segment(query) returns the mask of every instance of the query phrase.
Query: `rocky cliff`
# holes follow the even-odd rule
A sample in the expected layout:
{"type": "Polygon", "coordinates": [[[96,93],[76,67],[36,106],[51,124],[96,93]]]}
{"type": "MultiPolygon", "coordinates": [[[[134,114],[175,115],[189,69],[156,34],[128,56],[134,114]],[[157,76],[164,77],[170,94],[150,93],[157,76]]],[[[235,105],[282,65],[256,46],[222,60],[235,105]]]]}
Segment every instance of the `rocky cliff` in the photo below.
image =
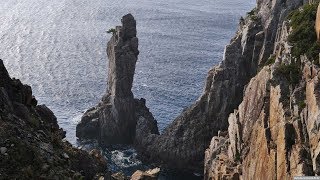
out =
{"type": "Polygon", "coordinates": [[[209,72],[203,94],[196,103],[187,109],[169,125],[161,135],[156,137],[151,138],[154,143],[147,143],[140,151],[148,160],[164,163],[171,167],[185,170],[188,169],[201,169],[203,166],[204,153],[214,135],[217,135],[219,131],[226,131],[228,128],[228,120],[229,114],[233,112],[243,100],[244,87],[248,84],[251,78],[255,76],[261,64],[265,64],[274,51],[274,47],[280,26],[290,11],[302,5],[304,2],[300,0],[287,1],[277,0],[273,1],[265,0],[258,0],[257,7],[247,14],[247,18],[240,18],[239,28],[235,36],[225,48],[224,57],[223,61],[217,66],[213,67],[209,72]]]}
{"type": "Polygon", "coordinates": [[[115,30],[110,30],[113,34],[107,46],[107,52],[109,61],[108,74],[108,89],[102,100],[97,106],[90,109],[84,114],[80,122],[77,126],[76,133],[78,137],[83,139],[88,138],[98,138],[101,145],[120,144],[131,144],[137,141],[137,144],[144,139],[144,133],[153,134],[159,134],[156,122],[152,115],[146,107],[144,99],[134,99],[134,96],[131,90],[135,71],[135,67],[138,57],[138,41],[136,27],[136,22],[131,13],[122,17],[122,26],[117,26],[115,30]]]}
{"type": "MultiPolygon", "coordinates": [[[[318,174],[318,146],[317,142],[318,132],[317,79],[318,67],[311,62],[318,58],[312,58],[317,53],[318,45],[306,42],[314,40],[314,25],[306,24],[303,18],[314,16],[308,15],[298,18],[291,14],[291,18],[298,19],[299,23],[293,23],[287,18],[291,12],[311,2],[304,0],[293,0],[289,1],[277,0],[258,0],[257,5],[246,17],[240,19],[239,28],[235,36],[225,48],[223,61],[209,71],[203,94],[195,103],[184,111],[159,135],[154,118],[145,105],[145,100],[134,100],[131,89],[135,63],[138,55],[135,22],[131,15],[124,16],[122,22],[124,27],[117,27],[114,35],[108,44],[109,70],[108,89],[107,94],[98,106],[87,111],[76,129],[79,137],[88,138],[97,137],[103,144],[122,143],[133,143],[138,151],[141,158],[148,161],[160,163],[171,168],[186,170],[202,170],[204,160],[205,172],[205,179],[234,178],[252,179],[252,177],[278,179],[295,175],[309,175],[318,174]]],[[[312,6],[300,11],[314,12],[312,6]]]]}
{"type": "Polygon", "coordinates": [[[2,60],[0,60],[0,179],[84,179],[97,179],[102,176],[110,177],[107,169],[107,165],[105,160],[100,153],[94,153],[89,155],[87,152],[74,148],[67,142],[63,140],[65,133],[57,124],[57,120],[52,111],[44,105],[37,105],[37,101],[32,94],[32,90],[30,86],[22,84],[18,79],[11,79],[4,65],[2,60]]]}
{"type": "MultiPolygon", "coordinates": [[[[314,23],[317,5],[313,5],[301,7],[302,3],[297,1],[295,8],[283,10],[289,18],[281,19],[274,43],[273,54],[265,64],[260,64],[260,70],[256,76],[251,79],[244,91],[243,100],[236,110],[228,116],[229,125],[228,131],[212,138],[210,145],[205,154],[205,179],[287,179],[291,179],[295,176],[308,176],[319,175],[319,131],[318,127],[319,115],[319,82],[319,48],[316,42],[316,35],[314,31],[314,23]],[[300,8],[289,15],[287,13],[298,7],[300,8]],[[304,40],[312,37],[308,41],[304,40]],[[307,24],[304,22],[312,22],[307,24]]],[[[283,3],[281,7],[286,7],[287,3],[283,3]]],[[[263,20],[263,12],[261,12],[261,16],[263,20]]]]}

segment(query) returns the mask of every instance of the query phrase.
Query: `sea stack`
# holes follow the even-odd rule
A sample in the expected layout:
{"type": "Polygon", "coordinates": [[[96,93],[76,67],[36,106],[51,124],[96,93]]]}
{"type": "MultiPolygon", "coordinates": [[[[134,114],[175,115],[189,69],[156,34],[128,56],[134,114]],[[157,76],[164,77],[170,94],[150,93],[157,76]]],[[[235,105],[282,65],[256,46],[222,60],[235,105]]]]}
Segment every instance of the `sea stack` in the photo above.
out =
{"type": "MultiPolygon", "coordinates": [[[[94,138],[99,140],[100,144],[104,145],[115,144],[132,144],[134,140],[137,121],[136,108],[140,103],[144,104],[145,100],[135,100],[131,89],[135,72],[135,68],[139,53],[138,46],[138,41],[136,27],[136,22],[134,18],[130,13],[122,17],[122,26],[117,26],[107,46],[107,53],[109,61],[108,72],[108,86],[107,91],[102,100],[96,107],[90,109],[84,114],[80,123],[77,127],[76,132],[78,137],[83,139],[94,138]]],[[[156,126],[156,122],[153,118],[153,124],[156,126]]],[[[156,134],[159,130],[156,128],[156,134]]]]}

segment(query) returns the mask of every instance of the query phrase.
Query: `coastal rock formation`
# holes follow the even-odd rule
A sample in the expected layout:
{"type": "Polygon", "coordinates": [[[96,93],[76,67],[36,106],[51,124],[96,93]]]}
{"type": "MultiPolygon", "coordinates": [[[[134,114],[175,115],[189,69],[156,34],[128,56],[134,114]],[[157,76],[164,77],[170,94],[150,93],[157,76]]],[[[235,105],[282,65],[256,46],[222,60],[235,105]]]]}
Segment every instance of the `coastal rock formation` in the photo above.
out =
{"type": "MultiPolygon", "coordinates": [[[[289,41],[289,36],[292,29],[289,22],[284,21],[279,29],[275,43],[274,54],[274,62],[266,65],[260,71],[249,83],[246,87],[242,102],[234,112],[229,115],[228,135],[224,137],[214,136],[205,154],[205,167],[204,171],[205,179],[253,179],[293,179],[294,176],[309,176],[320,175],[319,140],[320,135],[319,128],[319,87],[320,70],[319,66],[313,63],[317,63],[318,59],[309,59],[302,53],[298,58],[292,55],[292,45],[289,41]]],[[[305,11],[300,8],[299,12],[305,11]]]]}
{"type": "Polygon", "coordinates": [[[226,143],[215,143],[218,137],[214,137],[209,148],[206,152],[205,163],[205,179],[216,179],[225,178],[230,179],[235,176],[244,179],[250,179],[254,177],[258,179],[291,179],[295,176],[308,176],[319,175],[318,169],[320,161],[317,158],[319,154],[318,145],[319,131],[315,129],[319,109],[317,97],[318,92],[315,92],[319,77],[319,68],[315,68],[311,63],[306,63],[304,67],[304,78],[294,89],[290,83],[279,74],[276,66],[263,68],[257,76],[252,79],[246,89],[243,101],[237,110],[229,116],[229,121],[228,136],[222,140],[226,143]]]}
{"type": "MultiPolygon", "coordinates": [[[[133,54],[133,61],[127,61],[135,64],[138,51],[128,47],[132,47],[132,41],[135,37],[136,32],[135,28],[124,28],[118,27],[108,46],[108,55],[111,62],[109,66],[109,88],[107,94],[98,106],[87,111],[77,129],[78,137],[88,138],[97,137],[103,144],[122,143],[133,143],[142,159],[148,161],[159,163],[168,167],[186,171],[191,170],[201,170],[205,166],[205,179],[218,179],[222,178],[233,179],[259,177],[275,179],[282,177],[290,178],[294,175],[307,175],[318,174],[319,165],[318,160],[319,147],[316,141],[318,136],[317,129],[317,94],[315,90],[317,85],[315,81],[312,86],[305,83],[309,81],[306,77],[293,87],[292,73],[296,73],[296,59],[291,56],[291,46],[287,40],[290,28],[285,20],[290,12],[309,2],[298,0],[287,1],[277,0],[273,1],[257,0],[257,7],[248,13],[246,17],[240,19],[239,28],[236,35],[226,47],[223,61],[209,71],[203,94],[194,104],[185,110],[159,136],[156,122],[146,106],[144,99],[138,100],[134,99],[131,91],[132,81],[130,77],[124,81],[118,81],[117,77],[121,77],[121,68],[117,69],[117,62],[128,54],[133,54]],[[127,113],[120,118],[119,112],[127,113]],[[303,98],[310,91],[309,97],[303,98]],[[130,83],[122,86],[122,82],[130,83]],[[120,47],[121,51],[116,48],[120,47]]],[[[312,72],[312,78],[316,70],[308,62],[305,56],[299,65],[300,69],[304,66],[312,72]]],[[[134,69],[129,68],[129,73],[133,78],[134,69]]],[[[125,27],[125,21],[132,25],[136,22],[122,20],[125,27]]]]}
{"type": "Polygon", "coordinates": [[[151,142],[145,143],[143,148],[138,148],[138,150],[146,160],[154,161],[168,165],[170,167],[185,170],[202,170],[205,149],[209,147],[210,142],[213,136],[228,129],[228,117],[239,105],[243,99],[244,88],[249,82],[252,77],[256,75],[259,66],[265,64],[273,52],[280,25],[291,10],[295,9],[304,3],[300,0],[287,1],[277,0],[273,1],[259,0],[255,9],[248,13],[247,17],[240,20],[239,27],[235,37],[231,40],[230,44],[226,46],[223,60],[220,64],[209,71],[203,94],[195,104],[188,108],[169,125],[159,137],[150,136],[151,142]]]}
{"type": "Polygon", "coordinates": [[[44,105],[37,105],[37,101],[32,94],[32,90],[30,86],[22,84],[18,79],[11,79],[4,65],[2,60],[0,60],[0,175],[1,179],[82,179],[96,179],[101,176],[110,177],[108,172],[106,162],[98,159],[84,151],[72,147],[71,144],[63,140],[65,133],[57,124],[57,119],[51,110],[44,105]]]}
{"type": "Polygon", "coordinates": [[[87,138],[94,138],[99,139],[100,144],[104,145],[115,144],[132,144],[135,140],[140,141],[144,136],[139,134],[149,132],[152,134],[158,134],[157,122],[154,119],[152,115],[145,106],[145,99],[135,99],[131,90],[135,71],[135,67],[139,53],[138,48],[138,41],[136,27],[136,22],[131,13],[122,17],[122,26],[117,26],[110,41],[108,42],[107,51],[109,61],[108,74],[108,89],[102,100],[97,106],[90,109],[83,115],[81,122],[77,126],[77,137],[84,139],[87,138]],[[141,128],[148,128],[143,131],[138,130],[140,129],[140,125],[144,125],[141,128]],[[136,136],[136,128],[138,132],[136,136]]]}

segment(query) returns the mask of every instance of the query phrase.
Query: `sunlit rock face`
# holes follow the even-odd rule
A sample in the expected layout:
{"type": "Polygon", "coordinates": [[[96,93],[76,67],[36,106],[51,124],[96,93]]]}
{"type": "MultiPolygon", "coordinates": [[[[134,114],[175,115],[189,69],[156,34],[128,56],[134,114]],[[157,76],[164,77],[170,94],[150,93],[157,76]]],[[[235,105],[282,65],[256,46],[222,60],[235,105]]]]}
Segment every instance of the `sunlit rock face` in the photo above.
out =
{"type": "Polygon", "coordinates": [[[320,5],[318,6],[316,22],[315,28],[317,36],[317,37],[318,42],[320,38],[320,5]]]}
{"type": "Polygon", "coordinates": [[[270,64],[264,64],[256,76],[253,77],[245,88],[243,100],[236,110],[230,114],[228,119],[229,125],[226,136],[214,136],[205,154],[205,167],[204,171],[205,179],[235,178],[238,179],[291,179],[295,176],[308,176],[319,175],[319,126],[319,67],[315,65],[303,55],[298,59],[292,57],[291,47],[287,37],[290,33],[290,27],[288,21],[282,21],[278,28],[273,53],[274,63],[270,64]],[[301,74],[296,85],[289,81],[279,69],[299,61],[296,65],[301,74]]]}

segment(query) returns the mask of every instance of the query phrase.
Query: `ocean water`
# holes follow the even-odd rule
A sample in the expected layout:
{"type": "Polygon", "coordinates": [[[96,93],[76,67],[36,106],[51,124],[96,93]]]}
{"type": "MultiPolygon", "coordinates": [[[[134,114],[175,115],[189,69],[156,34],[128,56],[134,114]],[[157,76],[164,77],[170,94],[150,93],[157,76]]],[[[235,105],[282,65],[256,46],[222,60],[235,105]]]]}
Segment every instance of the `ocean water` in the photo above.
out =
{"type": "MultiPolygon", "coordinates": [[[[104,93],[106,89],[107,70],[106,45],[110,35],[106,33],[108,29],[120,24],[121,17],[128,13],[132,13],[137,21],[140,54],[137,64],[133,90],[136,98],[144,97],[147,101],[147,105],[157,120],[161,132],[186,107],[190,105],[201,95],[204,85],[207,72],[211,67],[221,61],[224,47],[235,33],[239,18],[254,7],[255,0],[134,0],[1,0],[0,5],[0,57],[4,62],[11,76],[18,78],[31,86],[40,104],[45,104],[53,110],[58,119],[60,126],[67,131],[67,138],[73,145],[79,145],[75,136],[75,128],[85,110],[97,104],[104,93]]],[[[129,163],[116,162],[119,160],[123,160],[134,154],[130,148],[122,149],[116,149],[108,153],[113,165],[119,169],[133,162],[132,167],[136,166],[135,156],[124,161],[129,163]]]]}

